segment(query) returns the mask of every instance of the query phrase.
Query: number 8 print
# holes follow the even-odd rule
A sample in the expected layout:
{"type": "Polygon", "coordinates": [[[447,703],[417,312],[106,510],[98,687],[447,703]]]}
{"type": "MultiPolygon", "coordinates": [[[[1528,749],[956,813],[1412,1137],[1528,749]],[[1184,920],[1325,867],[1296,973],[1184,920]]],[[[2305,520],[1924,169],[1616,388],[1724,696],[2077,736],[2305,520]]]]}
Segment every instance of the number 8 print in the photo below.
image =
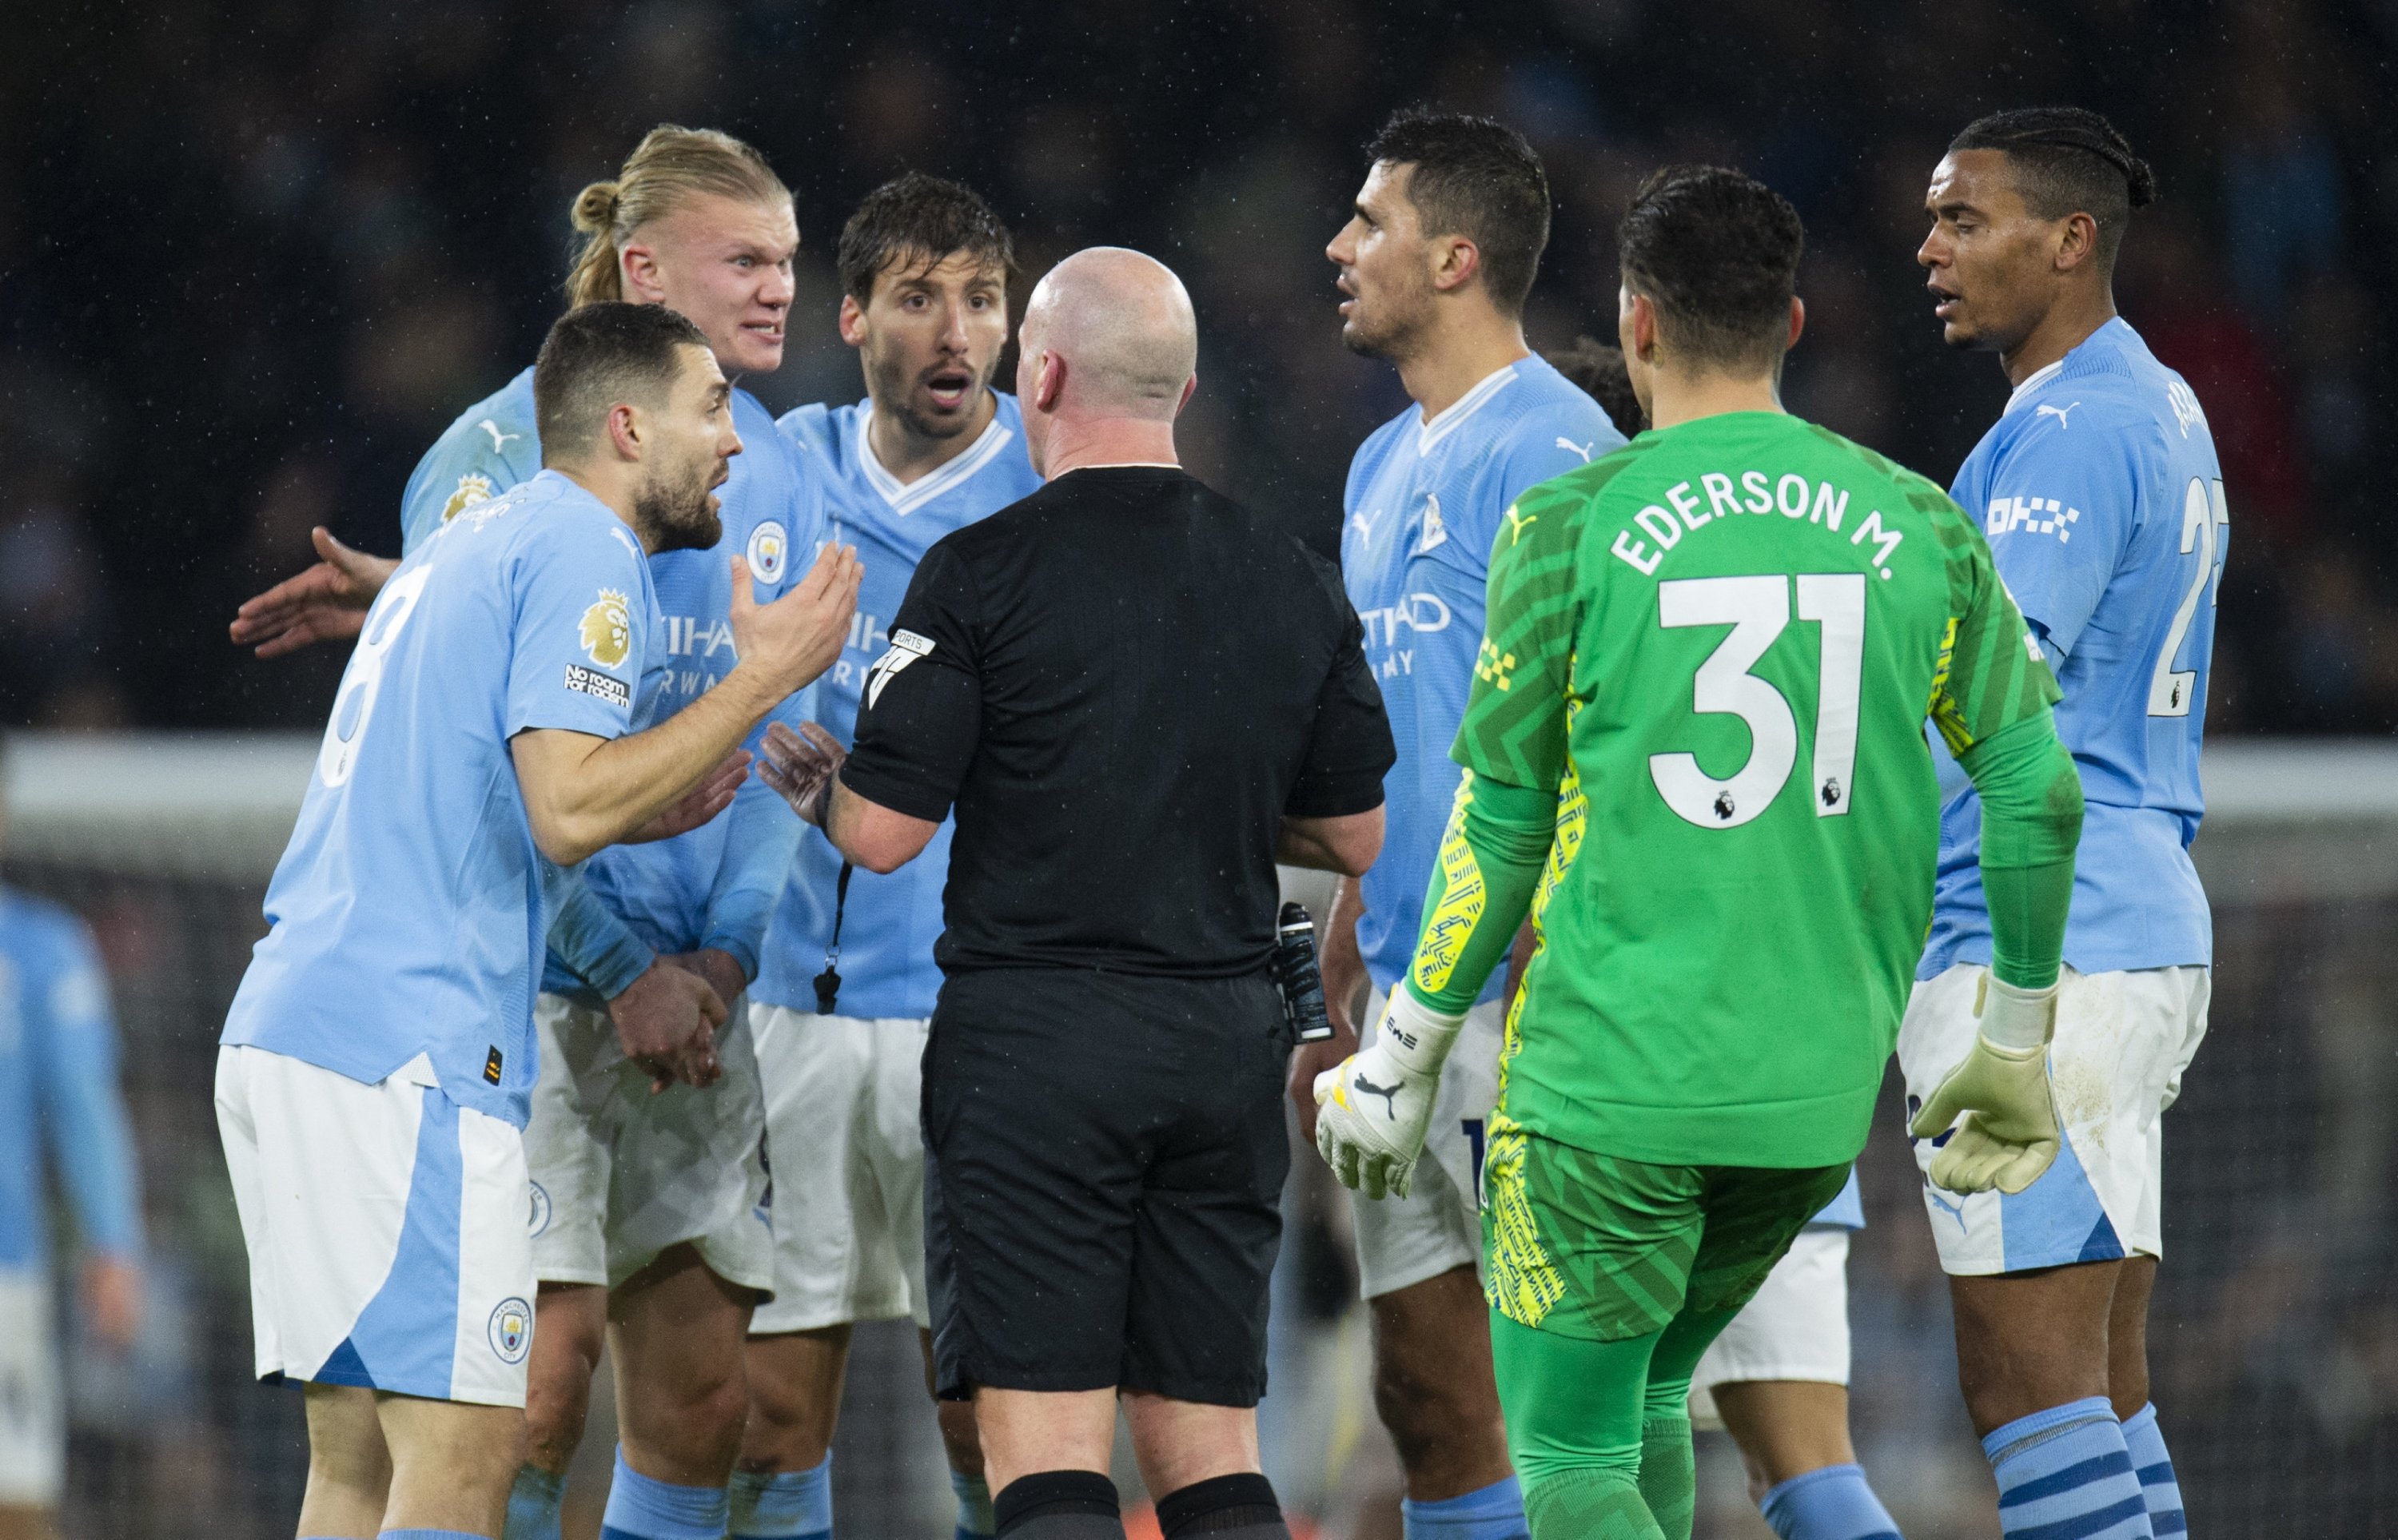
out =
{"type": "Polygon", "coordinates": [[[317,763],[318,778],[328,789],[344,785],[355,768],[357,756],[375,707],[387,655],[413,610],[432,570],[428,564],[400,575],[386,584],[370,612],[332,706],[317,763]]]}

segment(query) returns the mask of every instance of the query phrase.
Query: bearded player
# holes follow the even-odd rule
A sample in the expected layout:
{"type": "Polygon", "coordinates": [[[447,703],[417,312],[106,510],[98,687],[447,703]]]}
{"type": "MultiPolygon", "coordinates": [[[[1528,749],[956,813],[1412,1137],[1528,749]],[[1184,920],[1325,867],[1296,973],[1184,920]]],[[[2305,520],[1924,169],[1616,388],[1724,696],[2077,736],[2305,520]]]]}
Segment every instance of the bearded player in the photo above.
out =
{"type": "Polygon", "coordinates": [[[713,545],[727,461],[741,452],[726,382],[699,330],[666,307],[606,302],[575,308],[551,328],[533,382],[546,468],[525,485],[465,513],[417,546],[382,590],[344,672],[294,834],[265,896],[269,924],[227,1014],[214,1098],[248,1251],[259,1374],[304,1383],[311,1456],[298,1533],[328,1537],[397,1533],[435,1540],[500,1535],[524,1444],[535,1276],[523,1130],[540,1066],[533,1011],[551,875],[622,839],[648,837],[661,816],[832,660],[855,606],[855,555],[830,548],[783,599],[756,607],[741,557],[727,562],[741,662],[699,702],[639,732],[655,601],[648,556],[713,545]]]}
{"type": "MultiPolygon", "coordinates": [[[[851,869],[826,840],[804,838],[769,931],[748,1011],[767,1093],[767,1150],[774,1175],[775,1299],[753,1318],[748,1357],[752,1406],[734,1496],[735,1536],[818,1536],[832,1529],[829,1453],[853,1323],[911,1317],[930,1351],[923,1251],[923,1147],[919,1125],[920,1064],[942,976],[933,959],[952,824],[945,821],[921,857],[889,875],[851,869]]],[[[803,406],[778,424],[826,486],[842,540],[858,544],[868,574],[847,646],[816,691],[816,719],[847,743],[891,622],[929,544],[1037,490],[1016,400],[990,384],[1008,336],[1006,288],[1014,256],[1008,230],[977,194],[956,183],[911,172],[871,192],[845,225],[839,247],[842,338],[858,351],[868,395],[855,406],[803,406]]],[[[963,1536],[990,1534],[994,1523],[970,1403],[939,1402],[963,1536]]]]}
{"type": "Polygon", "coordinates": [[[1687,166],[1657,172],[1637,191],[1620,232],[1622,350],[1653,431],[1516,501],[1492,552],[1488,628],[1454,757],[1466,768],[1424,903],[1421,932],[1375,1043],[1320,1079],[1319,1146],[1344,1183],[1408,1187],[1467,1013],[1530,912],[1539,937],[1507,1024],[1483,1206],[1492,1350],[1508,1440],[1534,1537],[1690,1535],[1694,1495],[1688,1397],[1693,1367],[1808,1223],[1841,1188],[1861,1148],[1930,911],[1940,797],[1921,723],[1928,710],[1985,798],[1997,957],[1975,1050],[1930,1110],[1974,1110],[1934,1164],[1934,1178],[1960,1187],[2027,1185],[2056,1147],[2041,1058],[2054,991],[2081,797],[2049,716],[2054,690],[1972,523],[1933,486],[1780,408],[1778,374],[1804,318],[1793,287],[1804,235],[1788,202],[1737,172],[1687,166]]]}
{"type": "MultiPolygon", "coordinates": [[[[1314,1132],[1314,1078],[1357,1045],[1350,1012],[1363,989],[1371,1021],[1402,973],[1458,771],[1446,755],[1464,705],[1482,621],[1489,556],[1504,511],[1521,492],[1623,443],[1597,403],[1526,346],[1520,318],[1548,234],[1551,201],[1542,163],[1517,132],[1489,119],[1416,110],[1396,114],[1367,147],[1370,167],[1349,221],[1326,252],[1340,270],[1344,343],[1396,366],[1412,405],[1360,446],[1344,493],[1343,574],[1383,696],[1399,757],[1385,781],[1389,839],[1363,879],[1340,881],[1326,928],[1324,980],[1336,1038],[1293,1055],[1290,1083],[1304,1129],[1314,1132]]],[[[1354,1205],[1361,1284],[1374,1320],[1376,1404],[1406,1469],[1405,1523],[1413,1540],[1500,1540],[1523,1533],[1523,1515],[1488,1366],[1477,1191],[1484,1123],[1495,1094],[1501,1007],[1496,978],[1469,1011],[1466,1038],[1433,1120],[1427,1160],[1410,1191],[1372,1191],[1354,1205]]]]}
{"type": "MultiPolygon", "coordinates": [[[[613,1348],[622,1437],[604,1524],[628,1540],[675,1535],[692,1513],[722,1515],[746,1419],[744,1342],[752,1307],[773,1292],[771,1233],[761,1215],[763,1094],[739,998],[756,971],[768,918],[784,882],[801,826],[772,789],[752,780],[734,798],[730,815],[668,841],[603,852],[586,864],[554,925],[537,1014],[543,1061],[526,1133],[539,1312],[529,1363],[530,1452],[509,1504],[510,1540],[555,1536],[566,1470],[583,1432],[589,1386],[604,1341],[613,1348]]],[[[667,305],[699,326],[727,376],[773,371],[781,362],[798,237],[788,192],[757,151],[720,132],[664,127],[644,137],[614,180],[585,188],[573,213],[587,242],[566,286],[571,307],[620,299],[667,305]]],[[[743,447],[721,490],[720,549],[662,552],[650,563],[660,611],[642,711],[655,720],[697,702],[735,664],[725,551],[743,554],[761,601],[795,581],[823,536],[821,489],[755,396],[735,388],[729,407],[743,447]]],[[[403,506],[404,540],[410,550],[539,469],[531,369],[460,416],[418,465],[403,506]]],[[[272,649],[340,626],[344,598],[382,580],[382,569],[317,535],[328,562],[246,606],[235,636],[272,649]]],[[[776,719],[798,721],[806,701],[779,705],[776,719]]]]}
{"type": "MultiPolygon", "coordinates": [[[[2053,1052],[2057,1080],[2093,1089],[2059,1102],[2066,1144],[2053,1169],[2028,1191],[1960,1199],[1926,1186],[1927,1213],[1952,1291],[1962,1395],[1998,1478],[2005,1534],[2176,1535],[2186,1529],[2177,1483],[2149,1394],[2145,1320],[2161,1252],[2162,1117],[2207,1026],[2212,917],[2188,851],[2203,814],[2198,764],[2228,516],[2225,490],[2206,420],[2193,393],[2115,312],[2110,275],[2131,213],[2153,195],[2151,172],[2103,117],[2074,108],[1997,113],[1963,129],[1934,171],[1925,205],[1934,222],[1918,255],[1950,346],[1996,353],[2014,394],[1958,475],[1953,494],[1983,524],[1999,568],[2063,688],[2056,723],[2089,790],[2053,1052]]],[[[1974,858],[1994,841],[1972,789],[1948,768],[1938,904],[1899,1045],[1911,1099],[1921,1099],[1964,1053],[1997,904],[1984,895],[1974,858]]],[[[1914,1132],[1937,1135],[1941,1124],[1927,1114],[1914,1132]]]]}

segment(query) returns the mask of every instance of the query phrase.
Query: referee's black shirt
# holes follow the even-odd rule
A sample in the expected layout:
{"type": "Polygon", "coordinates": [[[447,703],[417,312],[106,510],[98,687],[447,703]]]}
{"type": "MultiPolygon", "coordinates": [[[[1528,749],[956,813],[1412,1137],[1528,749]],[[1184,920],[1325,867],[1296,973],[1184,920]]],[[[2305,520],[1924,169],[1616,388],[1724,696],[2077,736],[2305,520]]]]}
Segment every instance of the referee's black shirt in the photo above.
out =
{"type": "Polygon", "coordinates": [[[1261,969],[1273,946],[1277,889],[1273,858],[1280,818],[1350,815],[1379,807],[1394,750],[1360,630],[1336,569],[1289,536],[1174,467],[1125,466],[1073,470],[1011,507],[936,542],[922,560],[868,684],[843,782],[870,802],[930,822],[957,813],[936,958],[946,971],[1048,965],[1164,976],[1226,977],[1261,969]]]}

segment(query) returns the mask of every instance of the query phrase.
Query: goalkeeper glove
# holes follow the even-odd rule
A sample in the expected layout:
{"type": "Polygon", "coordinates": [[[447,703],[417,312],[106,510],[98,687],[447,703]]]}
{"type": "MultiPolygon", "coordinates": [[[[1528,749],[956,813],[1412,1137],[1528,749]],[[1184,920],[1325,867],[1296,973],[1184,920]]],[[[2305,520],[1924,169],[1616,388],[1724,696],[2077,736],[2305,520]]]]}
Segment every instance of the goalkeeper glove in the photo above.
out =
{"type": "Polygon", "coordinates": [[[1403,983],[1392,991],[1372,1045],[1319,1075],[1314,1083],[1318,1149],[1342,1185],[1379,1199],[1387,1192],[1405,1198],[1430,1124],[1441,1071],[1464,1016],[1442,1014],[1419,1001],[1403,983]]]}
{"type": "Polygon", "coordinates": [[[2043,1173],[2058,1154],[2059,1136],[2046,1060],[2054,1023],[2057,986],[2025,991],[1985,972],[1974,1009],[1981,1027],[1967,1056],[1940,1084],[1910,1125],[1910,1133],[1921,1139],[1951,1132],[1933,1158],[1929,1176],[1935,1185],[1962,1195],[1996,1189],[2006,1194],[2021,1193],[2043,1173]]]}

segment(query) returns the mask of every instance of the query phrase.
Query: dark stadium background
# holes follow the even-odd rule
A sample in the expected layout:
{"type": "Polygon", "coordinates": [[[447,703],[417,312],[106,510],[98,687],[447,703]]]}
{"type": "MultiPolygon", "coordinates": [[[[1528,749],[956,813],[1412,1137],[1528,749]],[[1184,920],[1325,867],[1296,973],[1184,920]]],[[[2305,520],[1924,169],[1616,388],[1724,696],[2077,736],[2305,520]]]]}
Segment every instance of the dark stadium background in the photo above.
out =
{"type": "MultiPolygon", "coordinates": [[[[1195,469],[1329,545],[1350,451],[1404,402],[1389,369],[1340,350],[1323,246],[1342,221],[1366,136],[1393,107],[1420,99],[1498,114],[1526,130],[1546,156],[1559,211],[1529,321],[1536,346],[1613,330],[1612,219],[1637,176],[1668,158],[1742,166],[1790,194],[1809,221],[1808,333],[1789,369],[1792,407],[1945,482],[2006,396],[1995,360],[1943,349],[1913,262],[1925,179],[1950,133],[1991,107],[2065,100],[2106,111],[2158,168],[2163,201],[2135,221],[2119,288],[2126,315],[2198,391],[2223,454],[2233,527],[2209,721],[2215,735],[2387,735],[2398,721],[2398,622],[2387,531],[2398,315],[2387,271],[2398,236],[2398,0],[1858,6],[1825,0],[1516,0],[1430,4],[724,0],[89,6],[10,5],[0,59],[0,727],[317,729],[344,658],[339,648],[261,665],[224,641],[238,599],[303,563],[311,523],[391,553],[406,473],[451,416],[523,367],[558,306],[569,199],[660,120],[723,127],[762,146],[796,191],[805,247],[788,366],[751,385],[775,408],[861,393],[854,355],[832,336],[831,239],[860,193],[908,167],[969,180],[1016,225],[1027,277],[1084,243],[1137,245],[1184,274],[1202,318],[1201,391],[1185,433],[1195,469]]],[[[2389,1534],[2398,1522],[2398,1279],[2391,1228],[2391,903],[2253,904],[2226,915],[2216,1030],[2181,1108],[2155,1332],[2159,1390],[2195,1522],[2220,1534],[2389,1534]]],[[[257,927],[257,891],[17,860],[9,879],[66,896],[101,925],[132,1047],[127,1061],[175,1349],[146,1369],[78,1369],[74,1534],[276,1533],[297,1506],[296,1400],[249,1386],[240,1257],[205,1103],[216,1022],[257,927]]],[[[1860,1442],[1912,1535],[1987,1533],[1987,1486],[1948,1377],[1945,1296],[1889,1106],[1865,1164],[1872,1219],[1855,1264],[1860,1442]]],[[[1350,1289],[1335,1239],[1300,1226],[1289,1297],[1328,1330],[1350,1289]]],[[[914,1428],[913,1347],[899,1335],[854,1372],[853,1405],[914,1428]]],[[[897,1456],[843,1443],[843,1511],[865,1516],[897,1456]]],[[[1718,1453],[1704,1533],[1758,1534],[1718,1453]]]]}
{"type": "Polygon", "coordinates": [[[2234,527],[2210,725],[2216,732],[2381,730],[2398,717],[2398,647],[2375,450],[2398,443],[2387,254],[2398,242],[2397,4],[2284,3],[1858,6],[1803,0],[1143,4],[1137,0],[537,4],[447,0],[403,6],[263,0],[243,6],[16,6],[0,61],[0,722],[314,727],[342,658],[258,666],[223,643],[234,603],[303,560],[310,522],[389,552],[405,474],[450,416],[523,366],[558,306],[569,198],[661,119],[722,127],[761,145],[798,193],[806,268],[786,368],[753,383],[773,406],[859,394],[853,356],[832,335],[829,247],[857,195],[903,167],[959,175],[987,192],[1019,232],[1028,275],[1081,243],[1138,245],[1181,270],[1205,328],[1193,458],[1215,481],[1330,541],[1349,452],[1400,401],[1391,371],[1340,349],[1323,247],[1360,177],[1358,143],[1393,106],[1421,98],[1496,114],[1526,129],[1546,155],[1559,212],[1529,321],[1536,345],[1613,329],[1612,221],[1632,181],[1661,160],[1706,158],[1751,169],[1794,198],[1808,221],[1810,332],[1790,367],[1793,407],[1945,482],[2005,395],[1994,361],[1944,351],[1912,263],[1925,177],[1949,133],[1988,107],[2067,100],[2104,109],[2159,167],[2164,201],[2136,222],[2121,287],[2125,313],[2199,390],[2223,452],[2234,527]]]}

